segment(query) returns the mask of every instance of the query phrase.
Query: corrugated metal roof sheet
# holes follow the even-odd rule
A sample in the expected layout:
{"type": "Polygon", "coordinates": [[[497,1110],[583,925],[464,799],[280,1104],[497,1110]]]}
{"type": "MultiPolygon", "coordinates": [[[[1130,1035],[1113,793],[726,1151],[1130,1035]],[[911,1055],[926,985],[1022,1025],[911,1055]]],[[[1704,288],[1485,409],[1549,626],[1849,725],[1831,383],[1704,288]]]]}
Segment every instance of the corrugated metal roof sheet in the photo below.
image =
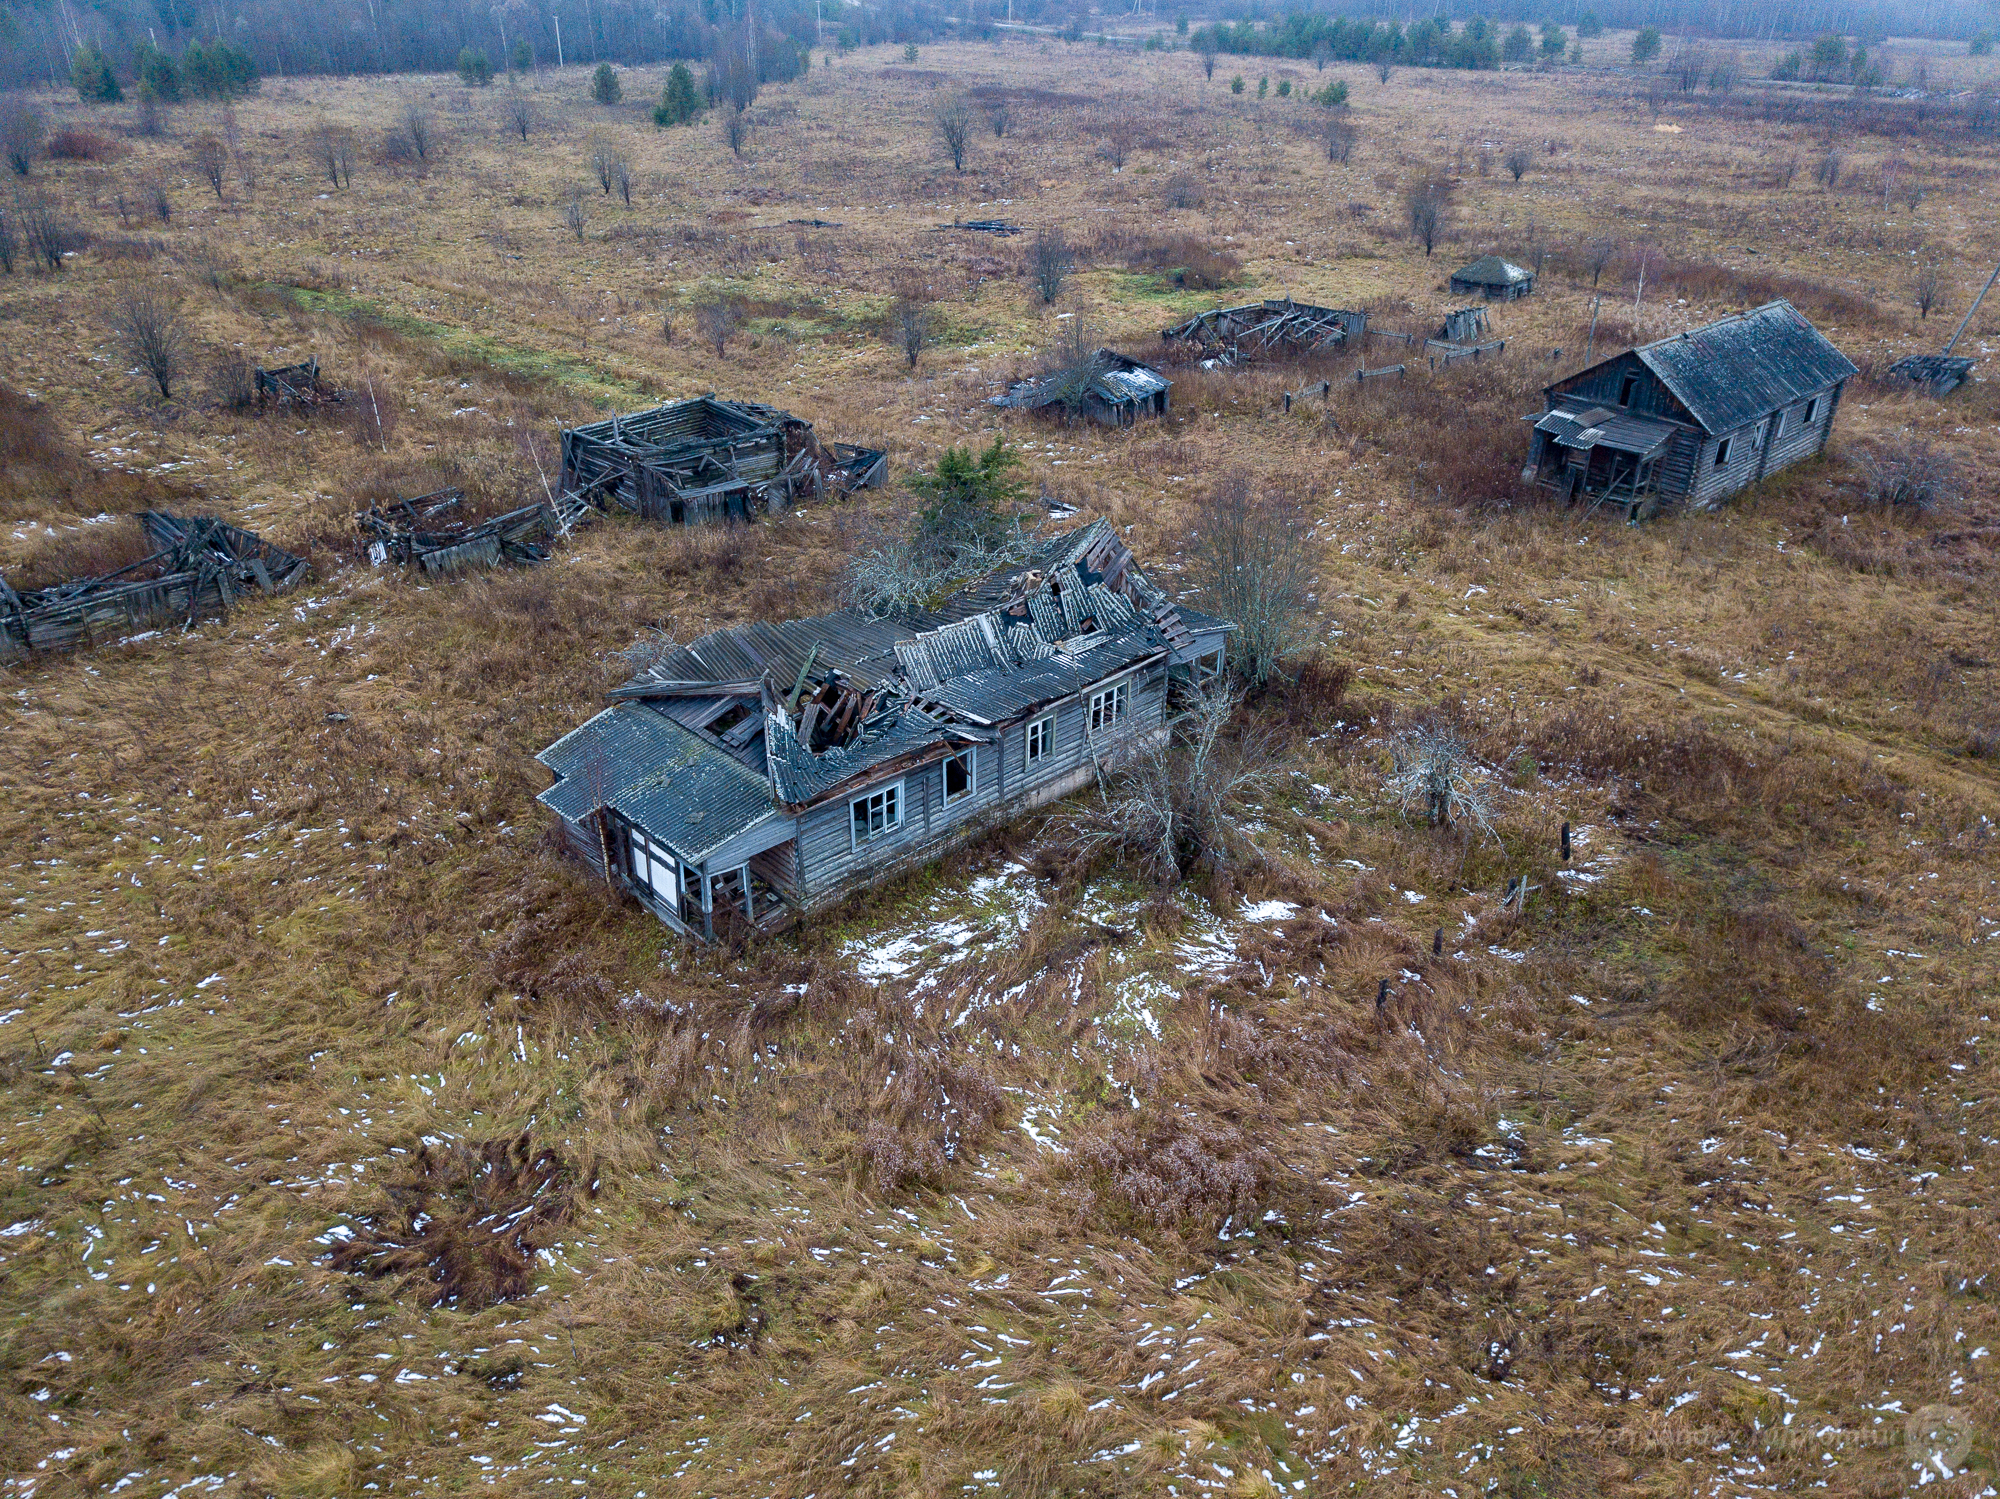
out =
{"type": "Polygon", "coordinates": [[[1561,445],[1583,450],[1601,446],[1646,458],[1666,446],[1684,426],[1662,419],[1629,415],[1593,405],[1573,397],[1560,397],[1561,406],[1536,422],[1536,429],[1551,435],[1561,445]]]}
{"type": "Polygon", "coordinates": [[[619,702],[543,750],[536,758],[561,778],[537,799],[570,820],[581,820],[600,807],[612,807],[670,847],[687,862],[699,864],[711,851],[761,822],[778,818],[768,782],[691,730],[643,704],[619,702]]]}
{"type": "Polygon", "coordinates": [[[1857,373],[1857,368],[1787,301],[1780,299],[1748,312],[1725,318],[1682,335],[1643,346],[1633,351],[1711,435],[1734,431],[1782,408],[1818,394],[1857,373]]]}

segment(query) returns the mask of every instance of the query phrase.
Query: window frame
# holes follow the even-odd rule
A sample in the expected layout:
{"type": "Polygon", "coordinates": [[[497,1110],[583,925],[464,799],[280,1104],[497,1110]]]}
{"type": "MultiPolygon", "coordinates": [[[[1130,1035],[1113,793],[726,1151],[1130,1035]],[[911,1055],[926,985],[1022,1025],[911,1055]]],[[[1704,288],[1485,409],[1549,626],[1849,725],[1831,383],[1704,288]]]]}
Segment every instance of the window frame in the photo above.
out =
{"type": "Polygon", "coordinates": [[[630,821],[623,821],[625,849],[625,877],[637,888],[644,891],[655,900],[679,910],[686,870],[685,862],[667,846],[630,821]],[[662,869],[670,876],[667,888],[663,889],[654,876],[662,869]]]}
{"type": "Polygon", "coordinates": [[[1630,408],[1640,390],[1640,376],[1635,372],[1622,376],[1618,405],[1630,408]]]}
{"type": "Polygon", "coordinates": [[[1054,750],[1056,720],[1057,714],[1049,712],[1028,721],[1024,731],[1024,769],[1031,771],[1052,757],[1054,750]],[[1035,747],[1039,736],[1040,748],[1035,747]]]}
{"type": "Polygon", "coordinates": [[[904,779],[899,779],[872,788],[849,800],[849,828],[851,849],[857,851],[864,845],[876,843],[888,838],[904,826],[907,815],[907,798],[904,779]],[[864,835],[859,830],[855,813],[856,807],[864,807],[878,799],[885,800],[885,822],[879,830],[873,828],[872,810],[858,820],[860,824],[869,826],[871,830],[864,835]],[[887,814],[887,801],[893,800],[894,814],[892,819],[887,814]]]}
{"type": "Polygon", "coordinates": [[[1813,425],[1816,415],[1819,397],[1815,396],[1808,399],[1802,411],[1801,422],[1802,427],[1809,428],[1813,425]]]}
{"type": "Polygon", "coordinates": [[[1718,469],[1725,468],[1729,460],[1733,440],[1732,436],[1720,439],[1716,452],[1714,467],[1718,469]]]}
{"type": "Polygon", "coordinates": [[[942,804],[947,807],[953,807],[972,798],[977,793],[977,769],[976,746],[967,746],[962,750],[949,755],[941,762],[941,776],[942,804]],[[965,769],[966,784],[963,790],[953,794],[949,786],[952,764],[962,763],[965,769]]]}
{"type": "Polygon", "coordinates": [[[1111,731],[1116,724],[1131,716],[1132,685],[1135,679],[1133,675],[1128,674],[1115,680],[1105,682],[1087,694],[1085,704],[1085,721],[1087,733],[1094,736],[1111,731]],[[1109,699],[1113,710],[1107,717],[1101,707],[1109,699]]]}

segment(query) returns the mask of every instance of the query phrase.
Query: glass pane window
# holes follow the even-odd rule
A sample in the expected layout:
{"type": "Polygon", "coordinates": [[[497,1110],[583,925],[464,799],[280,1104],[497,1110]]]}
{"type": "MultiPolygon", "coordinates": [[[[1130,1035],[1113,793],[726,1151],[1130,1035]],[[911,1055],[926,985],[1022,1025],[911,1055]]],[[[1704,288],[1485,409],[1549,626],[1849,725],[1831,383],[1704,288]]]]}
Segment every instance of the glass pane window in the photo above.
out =
{"type": "Polygon", "coordinates": [[[1096,693],[1090,698],[1088,720],[1090,731],[1094,734],[1107,730],[1130,713],[1130,684],[1129,680],[1096,693]]]}
{"type": "Polygon", "coordinates": [[[628,871],[633,882],[660,900],[675,902],[679,896],[679,863],[665,847],[639,829],[633,828],[628,831],[628,871]]]}
{"type": "Polygon", "coordinates": [[[1027,726],[1026,747],[1026,763],[1032,767],[1042,762],[1052,751],[1055,721],[1052,714],[1033,721],[1027,726]]]}
{"type": "Polygon", "coordinates": [[[852,834],[856,845],[878,838],[900,827],[903,815],[902,786],[900,782],[854,800],[851,804],[852,834]]]}

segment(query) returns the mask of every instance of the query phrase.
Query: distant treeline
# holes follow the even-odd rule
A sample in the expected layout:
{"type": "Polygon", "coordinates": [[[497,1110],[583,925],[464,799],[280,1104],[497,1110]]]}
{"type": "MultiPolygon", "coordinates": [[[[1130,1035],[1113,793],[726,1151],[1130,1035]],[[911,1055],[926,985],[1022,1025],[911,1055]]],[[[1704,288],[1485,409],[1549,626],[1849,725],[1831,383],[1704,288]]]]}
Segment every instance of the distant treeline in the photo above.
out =
{"type": "MultiPolygon", "coordinates": [[[[126,88],[138,83],[151,52],[180,60],[192,44],[226,43],[246,57],[255,75],[451,72],[465,51],[486,57],[496,72],[512,65],[613,63],[627,65],[719,58],[743,49],[742,37],[752,25],[760,38],[756,51],[766,80],[797,74],[806,48],[931,41],[952,28],[937,0],[895,0],[866,7],[822,0],[817,20],[813,0],[531,0],[500,6],[478,0],[245,0],[226,8],[190,0],[123,0],[86,7],[67,0],[5,0],[0,5],[0,85],[70,83],[78,54],[94,46],[126,88]]],[[[1044,6],[1016,0],[1016,14],[1036,20],[1044,6]]]]}

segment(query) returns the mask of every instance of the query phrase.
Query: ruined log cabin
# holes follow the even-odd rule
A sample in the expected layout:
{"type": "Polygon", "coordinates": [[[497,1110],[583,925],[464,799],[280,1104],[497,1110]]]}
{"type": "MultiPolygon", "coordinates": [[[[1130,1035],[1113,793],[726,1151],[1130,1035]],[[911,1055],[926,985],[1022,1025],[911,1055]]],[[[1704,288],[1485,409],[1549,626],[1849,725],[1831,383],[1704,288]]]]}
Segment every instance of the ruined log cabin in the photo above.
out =
{"type": "Polygon", "coordinates": [[[1165,416],[1172,381],[1139,360],[1102,347],[1075,367],[1014,384],[1005,394],[991,398],[992,406],[1042,412],[1058,411],[1073,419],[1080,416],[1106,426],[1129,426],[1142,416],[1165,416]]]}
{"type": "Polygon", "coordinates": [[[537,755],[555,781],[538,799],[554,813],[574,854],[676,931],[699,938],[783,925],[1050,799],[1062,797],[1168,732],[1169,684],[1219,675],[1230,625],[1174,603],[1147,579],[1110,524],[1100,520],[1046,542],[1035,555],[967,587],[934,608],[881,619],[855,611],[726,629],[670,650],[611,696],[612,705],[537,755]]]}
{"type": "Polygon", "coordinates": [[[1367,313],[1300,303],[1288,297],[1210,310],[1162,331],[1164,340],[1192,343],[1208,357],[1226,365],[1261,356],[1322,353],[1357,344],[1366,332],[1367,313]]]}
{"type": "Polygon", "coordinates": [[[1546,387],[1544,411],[1535,422],[1527,476],[1571,499],[1622,502],[1635,520],[1671,503],[1707,509],[1771,473],[1820,453],[1828,439],[1841,394],[1857,368],[1787,301],[1782,300],[1622,353],[1546,387]]]}
{"type": "Polygon", "coordinates": [[[1456,295],[1477,295],[1489,300],[1512,300],[1530,295],[1534,289],[1536,277],[1534,272],[1508,261],[1497,255],[1489,254],[1473,261],[1452,275],[1449,282],[1449,290],[1456,295]]]}
{"type": "Polygon", "coordinates": [[[561,432],[562,487],[566,491],[592,494],[601,506],[621,508],[646,518],[681,525],[781,511],[803,499],[814,499],[879,484],[886,471],[886,454],[845,444],[821,444],[807,421],[775,408],[705,395],[561,432]]]}
{"type": "Polygon", "coordinates": [[[0,661],[34,651],[89,646],[116,635],[175,623],[190,625],[227,612],[232,602],[251,591],[275,595],[306,577],[306,561],[214,517],[184,518],[149,510],[138,517],[156,552],[115,572],[18,594],[0,577],[0,661]]]}

